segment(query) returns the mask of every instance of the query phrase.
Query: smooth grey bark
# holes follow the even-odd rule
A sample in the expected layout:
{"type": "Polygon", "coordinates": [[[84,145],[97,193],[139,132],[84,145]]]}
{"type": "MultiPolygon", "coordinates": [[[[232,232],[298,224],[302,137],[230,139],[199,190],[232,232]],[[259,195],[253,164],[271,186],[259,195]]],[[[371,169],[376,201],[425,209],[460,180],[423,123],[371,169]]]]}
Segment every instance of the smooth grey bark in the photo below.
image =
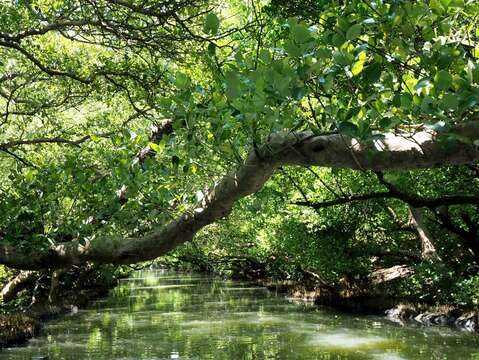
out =
{"type": "MultiPolygon", "coordinates": [[[[236,201],[259,190],[277,169],[282,166],[316,166],[381,171],[385,170],[425,168],[470,163],[479,160],[479,151],[475,145],[458,142],[444,144],[438,140],[435,132],[425,131],[418,131],[410,134],[387,134],[384,139],[366,143],[339,134],[316,136],[310,133],[289,133],[272,135],[264,145],[250,152],[242,165],[235,171],[227,175],[214,185],[201,201],[196,206],[168,224],[140,238],[105,237],[72,241],[53,246],[47,250],[33,253],[23,253],[11,245],[0,246],[0,263],[14,268],[31,269],[57,268],[89,262],[124,264],[151,260],[167,253],[176,247],[192,239],[201,228],[227,216],[236,201]]],[[[456,126],[453,130],[457,134],[479,140],[479,122],[475,121],[456,126]]]]}

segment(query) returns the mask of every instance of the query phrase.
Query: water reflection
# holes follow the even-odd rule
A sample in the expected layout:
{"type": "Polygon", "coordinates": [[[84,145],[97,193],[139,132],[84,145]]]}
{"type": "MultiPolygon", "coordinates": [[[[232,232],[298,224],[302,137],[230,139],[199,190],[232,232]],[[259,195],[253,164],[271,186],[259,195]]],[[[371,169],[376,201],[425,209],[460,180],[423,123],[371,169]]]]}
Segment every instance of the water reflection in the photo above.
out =
{"type": "Polygon", "coordinates": [[[3,351],[0,355],[0,359],[28,359],[40,355],[47,355],[52,359],[267,359],[387,360],[424,359],[479,359],[479,341],[476,336],[443,328],[404,327],[372,317],[355,317],[342,315],[326,310],[290,302],[262,288],[255,287],[250,284],[220,280],[205,276],[191,276],[150,271],[136,273],[132,278],[123,280],[108,299],[97,302],[89,309],[48,324],[40,337],[32,340],[27,346],[3,351]]]}

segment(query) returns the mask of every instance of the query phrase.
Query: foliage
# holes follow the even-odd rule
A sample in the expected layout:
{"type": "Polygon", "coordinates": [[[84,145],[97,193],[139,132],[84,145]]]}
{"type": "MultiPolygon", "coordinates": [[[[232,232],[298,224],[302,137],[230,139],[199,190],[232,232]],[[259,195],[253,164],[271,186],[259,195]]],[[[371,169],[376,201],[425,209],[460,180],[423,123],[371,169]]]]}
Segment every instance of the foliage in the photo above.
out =
{"type": "MultiPolygon", "coordinates": [[[[478,2],[470,0],[386,1],[273,1],[269,2],[151,1],[148,6],[134,0],[89,2],[36,0],[0,3],[0,240],[30,254],[76,239],[83,241],[104,235],[140,236],[169,222],[205,198],[208,189],[233,168],[242,163],[249,149],[256,149],[275,134],[305,131],[351,137],[373,147],[389,135],[424,129],[434,130],[445,148],[459,142],[477,144],[478,139],[451,131],[454,125],[478,120],[479,89],[478,2]],[[166,121],[171,121],[171,131],[156,135],[166,121]],[[145,148],[148,156],[139,156],[145,148]]],[[[345,278],[363,278],[373,269],[406,263],[416,266],[416,274],[402,294],[421,292],[432,301],[477,302],[477,283],[472,276],[478,265],[477,207],[470,205],[426,209],[426,222],[437,242],[436,247],[445,263],[439,269],[420,262],[420,242],[415,232],[403,231],[408,220],[408,205],[397,199],[382,199],[316,210],[292,205],[299,201],[317,202],[385,190],[374,173],[336,169],[283,169],[253,198],[240,201],[230,219],[203,231],[194,242],[179,250],[175,256],[197,261],[205,269],[233,273],[249,266],[278,278],[300,279],[309,271],[334,284],[345,278]],[[449,280],[459,289],[440,296],[438,290],[447,288],[449,280]],[[246,259],[232,268],[230,259],[246,259]],[[476,229],[476,238],[464,236],[476,229]]],[[[429,198],[453,195],[478,196],[478,168],[469,166],[385,173],[385,179],[402,191],[429,198]]]]}
{"type": "Polygon", "coordinates": [[[470,304],[479,305],[479,280],[478,276],[471,276],[471,277],[463,279],[460,281],[455,280],[457,284],[456,287],[456,293],[450,295],[454,296],[454,301],[460,304],[470,304]]]}

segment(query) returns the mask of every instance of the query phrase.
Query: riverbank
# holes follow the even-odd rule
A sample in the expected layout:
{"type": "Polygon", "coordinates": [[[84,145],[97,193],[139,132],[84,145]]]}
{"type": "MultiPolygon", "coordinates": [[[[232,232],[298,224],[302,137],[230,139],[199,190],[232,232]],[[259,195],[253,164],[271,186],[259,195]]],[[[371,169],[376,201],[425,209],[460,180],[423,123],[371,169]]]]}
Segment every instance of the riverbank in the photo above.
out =
{"type": "Polygon", "coordinates": [[[392,359],[439,360],[445,358],[452,360],[470,359],[479,345],[479,337],[447,328],[428,329],[417,326],[402,326],[370,316],[358,316],[288,300],[250,282],[244,281],[239,282],[206,274],[191,273],[187,274],[158,270],[147,270],[133,273],[105,298],[80,311],[74,316],[64,316],[47,325],[28,345],[6,349],[1,353],[0,358],[11,360],[31,359],[39,357],[100,360],[113,359],[150,359],[193,358],[227,360],[236,359],[265,358],[310,360],[322,358],[340,358],[345,360],[370,359],[392,359]]]}
{"type": "Polygon", "coordinates": [[[79,309],[87,306],[90,302],[108,295],[109,291],[113,286],[106,286],[95,289],[91,289],[75,292],[71,291],[62,293],[58,296],[59,300],[52,304],[45,302],[38,303],[27,309],[19,311],[15,313],[0,315],[0,349],[23,344],[31,338],[37,335],[45,322],[58,318],[58,317],[76,313],[79,309]]]}
{"type": "Polygon", "coordinates": [[[223,263],[224,267],[230,270],[226,272],[217,272],[205,263],[204,259],[197,259],[191,256],[174,258],[161,262],[164,266],[172,267],[178,271],[193,271],[213,274],[241,281],[249,281],[288,298],[313,303],[318,306],[326,306],[342,312],[351,314],[380,316],[399,324],[415,323],[424,326],[446,326],[473,333],[479,333],[479,306],[466,306],[446,304],[440,305],[417,301],[418,296],[403,297],[394,295],[393,289],[402,281],[413,275],[414,271],[410,266],[398,265],[373,271],[364,281],[349,281],[345,280],[335,286],[329,284],[318,275],[309,271],[302,271],[302,278],[298,280],[273,280],[264,264],[249,258],[234,262],[229,257],[222,262],[217,259],[217,263],[223,263]]]}
{"type": "Polygon", "coordinates": [[[7,347],[24,343],[29,339],[37,335],[41,327],[41,322],[36,318],[23,314],[14,314],[12,315],[0,315],[0,349],[7,347]]]}
{"type": "MultiPolygon", "coordinates": [[[[448,305],[438,306],[409,302],[378,296],[341,296],[332,289],[317,284],[310,280],[304,282],[282,281],[273,281],[267,278],[257,279],[244,278],[233,276],[239,280],[245,280],[267,289],[283,297],[313,303],[318,306],[326,306],[345,313],[354,314],[383,316],[391,321],[404,325],[416,323],[426,326],[447,326],[470,332],[479,332],[479,312],[477,308],[452,306],[448,305]]],[[[86,307],[91,301],[108,296],[110,289],[116,286],[116,282],[103,287],[99,286],[93,289],[63,292],[58,298],[63,300],[54,304],[40,303],[20,313],[5,315],[0,315],[0,348],[9,347],[23,344],[38,333],[46,321],[74,313],[80,308],[86,307]]]]}
{"type": "Polygon", "coordinates": [[[107,296],[110,290],[118,285],[118,280],[128,275],[130,270],[102,267],[87,267],[82,269],[78,268],[69,272],[62,272],[61,277],[57,278],[54,293],[51,293],[51,278],[37,273],[37,280],[29,282],[28,286],[24,287],[17,295],[26,300],[31,299],[31,305],[24,301],[10,306],[0,314],[0,349],[23,344],[31,338],[37,335],[45,322],[63,316],[76,313],[78,309],[85,308],[90,302],[107,296]],[[35,286],[40,288],[35,295],[35,286]]]}
{"type": "Polygon", "coordinates": [[[479,308],[475,306],[441,305],[435,305],[416,302],[408,302],[403,299],[393,299],[376,294],[345,297],[328,289],[317,286],[285,281],[281,282],[262,279],[256,281],[257,284],[288,298],[313,303],[318,306],[327,306],[346,313],[382,316],[391,321],[404,325],[408,323],[418,323],[424,326],[447,326],[474,333],[479,333],[479,308]]]}

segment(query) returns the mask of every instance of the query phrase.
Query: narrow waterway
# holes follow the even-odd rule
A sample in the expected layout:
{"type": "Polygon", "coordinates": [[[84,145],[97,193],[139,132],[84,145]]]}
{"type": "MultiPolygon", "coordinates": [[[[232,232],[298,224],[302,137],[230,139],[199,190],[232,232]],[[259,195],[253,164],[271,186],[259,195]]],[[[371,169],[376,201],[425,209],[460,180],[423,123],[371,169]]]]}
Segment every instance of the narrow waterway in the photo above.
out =
{"type": "Polygon", "coordinates": [[[143,271],[135,273],[133,277],[123,280],[108,299],[96,302],[88,309],[47,324],[39,337],[30,341],[27,346],[3,350],[0,354],[0,359],[33,359],[39,356],[47,356],[51,359],[268,359],[355,359],[397,360],[404,359],[479,359],[479,336],[439,327],[428,328],[410,325],[402,326],[377,317],[350,316],[298,303],[293,303],[266,290],[244,283],[221,280],[207,276],[166,273],[159,271],[143,271]]]}

